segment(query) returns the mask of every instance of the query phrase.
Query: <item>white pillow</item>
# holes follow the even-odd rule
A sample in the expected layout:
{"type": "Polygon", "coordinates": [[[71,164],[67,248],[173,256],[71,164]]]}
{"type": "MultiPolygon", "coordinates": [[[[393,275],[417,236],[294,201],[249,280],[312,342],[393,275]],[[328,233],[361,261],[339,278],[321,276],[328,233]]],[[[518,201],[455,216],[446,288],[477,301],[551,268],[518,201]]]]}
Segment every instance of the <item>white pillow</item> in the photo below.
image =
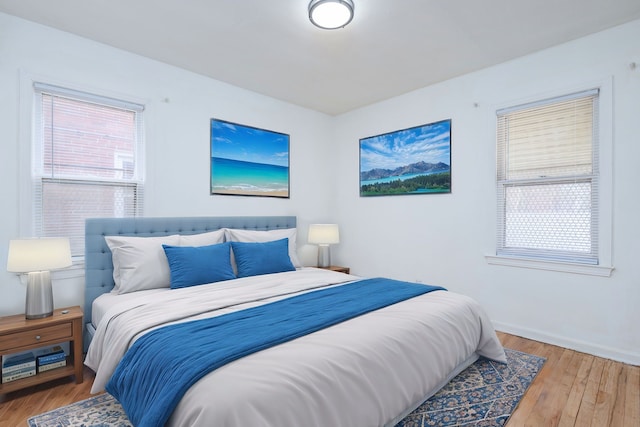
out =
{"type": "Polygon", "coordinates": [[[180,246],[189,246],[196,247],[207,246],[215,244],[222,243],[225,241],[225,229],[220,229],[215,231],[191,235],[180,235],[180,246]]]}
{"type": "Polygon", "coordinates": [[[170,287],[170,271],[167,259],[162,244],[180,246],[180,235],[169,235],[171,236],[147,237],[115,236],[104,236],[112,254],[114,270],[113,275],[115,284],[114,293],[122,294],[141,290],[170,287]]]}
{"type": "Polygon", "coordinates": [[[296,240],[297,228],[291,228],[289,229],[279,229],[266,231],[235,229],[226,229],[226,241],[245,242],[266,242],[288,238],[289,256],[292,263],[296,268],[302,267],[297,255],[297,247],[296,240]]]}

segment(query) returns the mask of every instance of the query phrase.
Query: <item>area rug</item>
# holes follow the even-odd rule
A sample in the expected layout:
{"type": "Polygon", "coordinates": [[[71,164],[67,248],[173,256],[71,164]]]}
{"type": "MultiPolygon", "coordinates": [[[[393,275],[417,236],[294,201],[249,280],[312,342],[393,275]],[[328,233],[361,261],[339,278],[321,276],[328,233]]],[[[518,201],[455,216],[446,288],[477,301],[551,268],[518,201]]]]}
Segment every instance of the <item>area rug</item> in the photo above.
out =
{"type": "Polygon", "coordinates": [[[503,426],[516,407],[529,386],[545,362],[545,358],[508,349],[505,349],[507,364],[500,363],[481,358],[454,378],[444,387],[401,421],[396,427],[425,427],[429,426],[452,427],[456,426],[475,427],[486,427],[503,426]]]}
{"type": "MultiPolygon", "coordinates": [[[[457,426],[474,427],[503,426],[544,363],[544,358],[508,349],[504,349],[509,363],[503,364],[481,358],[457,376],[436,394],[422,404],[399,423],[396,427],[420,427],[433,426],[450,427],[457,426]]],[[[111,395],[105,393],[28,419],[29,427],[132,427],[121,406],[111,395]]]]}

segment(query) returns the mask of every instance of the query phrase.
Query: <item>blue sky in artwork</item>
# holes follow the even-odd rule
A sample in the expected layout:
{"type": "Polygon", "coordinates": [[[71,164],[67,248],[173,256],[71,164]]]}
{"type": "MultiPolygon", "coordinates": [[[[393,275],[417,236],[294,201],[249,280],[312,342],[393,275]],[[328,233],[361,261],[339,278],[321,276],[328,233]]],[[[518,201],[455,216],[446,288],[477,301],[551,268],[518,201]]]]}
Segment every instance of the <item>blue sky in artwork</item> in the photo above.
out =
{"type": "Polygon", "coordinates": [[[360,139],[360,172],[378,168],[391,169],[422,161],[429,163],[437,163],[442,162],[450,166],[451,120],[445,120],[434,123],[367,138],[360,139]]]}
{"type": "Polygon", "coordinates": [[[217,120],[211,120],[211,156],[243,161],[289,167],[289,140],[288,135],[217,120]]]}

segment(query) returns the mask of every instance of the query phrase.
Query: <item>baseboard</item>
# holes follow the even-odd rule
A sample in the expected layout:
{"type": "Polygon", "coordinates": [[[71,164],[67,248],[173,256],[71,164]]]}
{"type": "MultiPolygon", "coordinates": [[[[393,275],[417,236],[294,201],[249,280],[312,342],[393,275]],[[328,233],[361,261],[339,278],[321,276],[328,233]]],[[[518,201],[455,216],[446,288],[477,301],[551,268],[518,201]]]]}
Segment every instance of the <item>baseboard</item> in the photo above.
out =
{"type": "Polygon", "coordinates": [[[548,333],[538,330],[520,327],[520,326],[493,321],[496,330],[549,344],[555,345],[596,356],[621,362],[637,366],[640,366],[640,353],[628,352],[617,349],[578,340],[570,339],[566,337],[548,333]]]}

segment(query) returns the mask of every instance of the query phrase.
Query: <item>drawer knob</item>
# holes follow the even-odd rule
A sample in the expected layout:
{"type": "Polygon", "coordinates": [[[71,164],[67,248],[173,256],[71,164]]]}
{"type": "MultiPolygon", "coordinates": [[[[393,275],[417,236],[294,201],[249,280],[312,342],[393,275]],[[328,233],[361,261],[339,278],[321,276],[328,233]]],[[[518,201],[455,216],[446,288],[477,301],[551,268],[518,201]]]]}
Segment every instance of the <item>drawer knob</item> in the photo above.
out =
{"type": "Polygon", "coordinates": [[[38,335],[34,338],[38,341],[42,338],[40,337],[42,336],[38,335]]]}

